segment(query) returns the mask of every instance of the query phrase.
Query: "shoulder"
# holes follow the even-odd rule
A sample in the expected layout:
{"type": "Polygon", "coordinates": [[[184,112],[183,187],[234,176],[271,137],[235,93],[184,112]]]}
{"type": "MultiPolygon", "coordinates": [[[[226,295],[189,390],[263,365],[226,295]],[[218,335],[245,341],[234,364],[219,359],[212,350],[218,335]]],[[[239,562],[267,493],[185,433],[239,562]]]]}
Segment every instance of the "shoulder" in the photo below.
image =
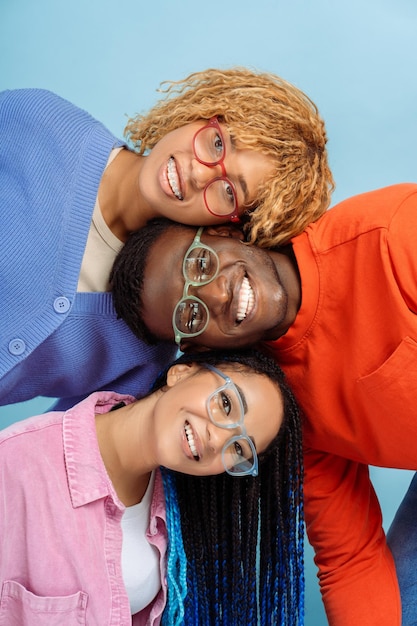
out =
{"type": "Polygon", "coordinates": [[[315,241],[321,249],[338,245],[367,234],[382,230],[389,231],[398,216],[403,216],[410,212],[417,214],[417,184],[411,183],[404,183],[383,188],[354,196],[343,201],[331,208],[316,222],[307,227],[306,231],[311,241],[315,241]]]}
{"type": "Polygon", "coordinates": [[[381,220],[395,212],[397,208],[405,200],[411,196],[417,196],[417,184],[413,183],[403,183],[382,188],[357,195],[349,198],[341,202],[328,212],[330,213],[334,212],[339,213],[343,212],[356,213],[354,212],[362,213],[363,218],[367,213],[373,217],[380,216],[381,220]]]}
{"type": "MultiPolygon", "coordinates": [[[[16,452],[22,450],[32,448],[34,439],[39,441],[45,437],[50,437],[61,436],[63,412],[52,411],[41,415],[31,417],[14,423],[0,431],[0,441],[1,461],[3,462],[10,453],[16,462],[16,452]]],[[[40,451],[38,447],[36,454],[40,451]]]]}
{"type": "Polygon", "coordinates": [[[45,89],[30,88],[25,89],[5,90],[0,93],[0,109],[2,112],[7,111],[16,111],[33,110],[35,113],[37,109],[50,106],[67,106],[74,107],[76,106],[55,93],[45,89]]]}
{"type": "Polygon", "coordinates": [[[41,128],[49,128],[56,124],[62,126],[62,132],[68,132],[72,126],[81,123],[99,123],[89,113],[60,96],[50,91],[43,89],[30,88],[4,91],[0,93],[0,118],[1,132],[7,132],[8,128],[23,135],[27,130],[27,126],[33,126],[35,131],[41,128]]]}

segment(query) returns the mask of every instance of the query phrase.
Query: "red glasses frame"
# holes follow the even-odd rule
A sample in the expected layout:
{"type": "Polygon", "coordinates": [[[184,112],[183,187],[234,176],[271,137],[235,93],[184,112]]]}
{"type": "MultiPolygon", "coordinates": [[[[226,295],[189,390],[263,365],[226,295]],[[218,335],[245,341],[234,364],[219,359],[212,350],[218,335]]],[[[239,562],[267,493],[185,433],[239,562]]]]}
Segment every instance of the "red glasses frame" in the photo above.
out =
{"type": "Polygon", "coordinates": [[[219,123],[217,117],[211,117],[205,125],[196,132],[193,138],[193,152],[198,162],[208,167],[214,167],[218,165],[221,167],[222,175],[214,178],[205,185],[203,192],[204,201],[207,209],[211,214],[217,217],[223,217],[233,222],[239,222],[240,218],[238,213],[239,207],[237,199],[237,195],[236,188],[232,181],[228,178],[224,162],[226,155],[226,147],[224,137],[219,123]],[[206,199],[207,188],[217,180],[225,180],[232,188],[235,200],[235,208],[231,213],[223,216],[211,211],[206,199]],[[196,150],[196,138],[201,132],[210,127],[215,127],[219,134],[223,144],[223,155],[217,162],[208,162],[201,159],[199,157],[196,150]]]}

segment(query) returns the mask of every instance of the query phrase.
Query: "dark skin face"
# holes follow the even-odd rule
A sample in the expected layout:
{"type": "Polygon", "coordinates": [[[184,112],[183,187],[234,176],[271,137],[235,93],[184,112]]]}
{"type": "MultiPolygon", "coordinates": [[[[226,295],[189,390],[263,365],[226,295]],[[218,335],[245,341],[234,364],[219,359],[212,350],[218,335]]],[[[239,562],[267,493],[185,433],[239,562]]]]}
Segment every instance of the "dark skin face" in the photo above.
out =
{"type": "MultiPolygon", "coordinates": [[[[205,302],[210,312],[210,319],[206,330],[198,336],[182,340],[181,347],[183,351],[196,346],[203,348],[234,348],[252,345],[260,341],[276,339],[286,333],[294,321],[301,303],[301,288],[297,270],[294,263],[287,255],[243,244],[241,232],[230,225],[204,228],[201,241],[215,250],[219,256],[220,268],[217,277],[209,284],[189,288],[189,294],[195,295],[205,302]],[[251,297],[247,299],[245,286],[249,280],[251,297]],[[245,311],[243,319],[241,314],[242,306],[245,311]]],[[[184,283],[182,264],[184,256],[196,233],[194,229],[168,230],[154,245],[149,255],[144,278],[144,290],[142,294],[144,321],[150,331],[159,339],[174,340],[172,324],[172,313],[178,301],[183,295],[184,283]]]]}

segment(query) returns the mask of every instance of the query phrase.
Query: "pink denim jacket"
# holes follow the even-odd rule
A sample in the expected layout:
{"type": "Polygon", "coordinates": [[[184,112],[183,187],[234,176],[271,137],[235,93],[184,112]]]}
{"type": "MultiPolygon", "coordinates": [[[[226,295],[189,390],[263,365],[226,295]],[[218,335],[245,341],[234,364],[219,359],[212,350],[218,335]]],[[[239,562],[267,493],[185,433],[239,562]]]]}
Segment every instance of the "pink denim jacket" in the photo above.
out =
{"type": "Polygon", "coordinates": [[[166,601],[165,557],[167,541],[163,487],[159,470],[156,476],[147,538],[160,552],[162,587],[156,598],[148,607],[132,618],[121,572],[121,555],[122,541],[121,518],[125,508],[116,495],[101,458],[96,437],[94,414],[108,411],[118,401],[132,402],[134,398],[110,392],[99,392],[93,394],[65,413],[52,412],[16,423],[0,432],[0,626],[78,626],[86,624],[90,626],[158,626],[166,601]]]}

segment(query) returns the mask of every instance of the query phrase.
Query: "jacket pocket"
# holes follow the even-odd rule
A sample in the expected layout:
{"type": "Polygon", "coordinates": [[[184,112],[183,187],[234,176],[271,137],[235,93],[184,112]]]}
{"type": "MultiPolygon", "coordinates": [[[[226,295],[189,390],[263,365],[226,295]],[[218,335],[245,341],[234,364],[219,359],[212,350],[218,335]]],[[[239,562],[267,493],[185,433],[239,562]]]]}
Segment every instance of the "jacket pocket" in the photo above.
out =
{"type": "Polygon", "coordinates": [[[37,596],[15,581],[5,581],[2,586],[0,605],[0,626],[86,626],[86,610],[89,595],[81,591],[69,596],[51,597],[43,597],[37,596]]]}
{"type": "Polygon", "coordinates": [[[408,416],[414,428],[417,428],[417,407],[415,402],[417,383],[417,343],[411,337],[405,337],[387,359],[376,370],[357,380],[359,390],[369,399],[370,397],[377,416],[377,412],[388,417],[395,418],[395,416],[408,416]]]}

